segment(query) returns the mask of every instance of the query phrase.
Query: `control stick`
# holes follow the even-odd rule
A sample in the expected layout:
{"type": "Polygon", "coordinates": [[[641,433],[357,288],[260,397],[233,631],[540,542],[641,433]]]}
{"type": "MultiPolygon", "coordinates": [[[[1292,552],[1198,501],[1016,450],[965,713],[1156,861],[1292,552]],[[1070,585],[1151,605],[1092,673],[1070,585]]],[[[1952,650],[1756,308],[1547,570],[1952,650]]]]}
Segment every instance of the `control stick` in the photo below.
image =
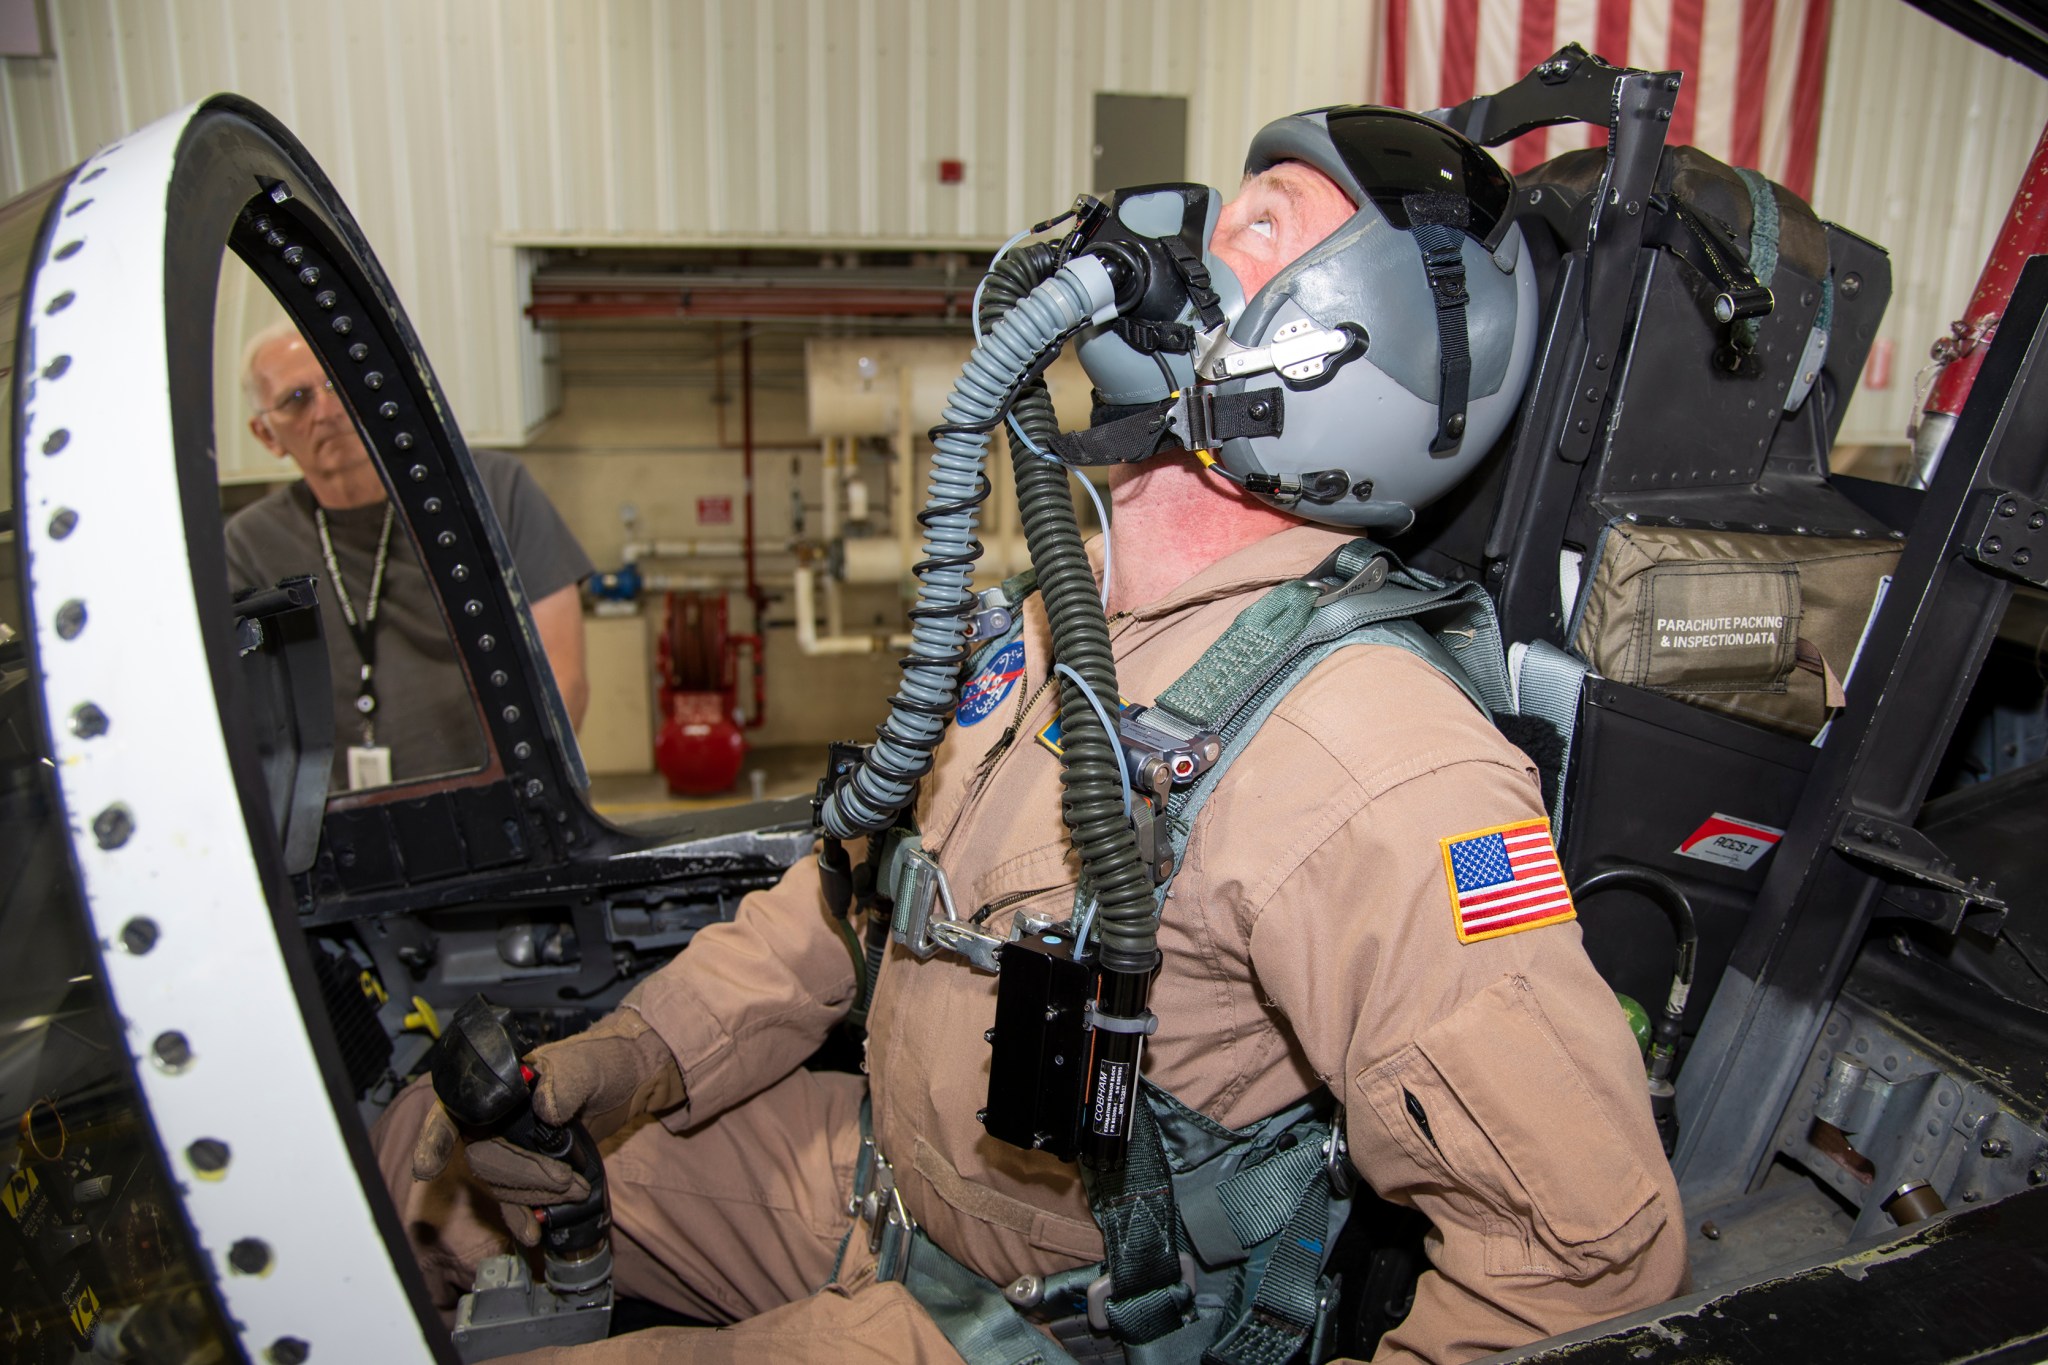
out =
{"type": "Polygon", "coordinates": [[[559,1128],[542,1121],[532,1108],[534,1071],[522,1061],[502,1010],[479,996],[472,997],[447,1021],[430,1066],[433,1088],[443,1106],[472,1142],[494,1138],[566,1165],[588,1184],[583,1199],[534,1209],[542,1231],[545,1285],[533,1285],[525,1263],[518,1255],[493,1257],[479,1268],[475,1289],[459,1304],[453,1337],[466,1362],[550,1344],[574,1344],[601,1339],[607,1334],[612,1300],[609,1208],[603,1164],[595,1142],[579,1121],[559,1128]]]}

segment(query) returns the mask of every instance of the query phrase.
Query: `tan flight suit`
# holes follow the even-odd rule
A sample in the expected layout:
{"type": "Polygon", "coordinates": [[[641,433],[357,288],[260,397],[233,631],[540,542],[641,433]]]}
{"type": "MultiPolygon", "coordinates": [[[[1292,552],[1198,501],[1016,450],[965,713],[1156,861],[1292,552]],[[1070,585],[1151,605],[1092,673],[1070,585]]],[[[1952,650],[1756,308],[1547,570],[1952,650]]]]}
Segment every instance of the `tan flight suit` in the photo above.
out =
{"type": "MultiPolygon", "coordinates": [[[[1337,652],[1296,685],[1252,737],[1199,815],[1159,928],[1164,964],[1150,1003],[1161,1023],[1145,1054],[1146,1075],[1188,1104],[1230,1127],[1245,1126],[1326,1085],[1343,1102],[1352,1162],[1380,1196],[1419,1208],[1435,1226],[1412,1314],[1382,1342],[1376,1360],[1459,1361],[1654,1304],[1679,1292],[1687,1267],[1680,1204],[1651,1122],[1641,1061],[1612,994],[1585,957],[1575,921],[1462,944],[1456,931],[1443,841],[1544,815],[1529,763],[1442,675],[1403,650],[1362,645],[1337,652]]],[[[618,1143],[608,1166],[619,1239],[619,1291],[741,1326],[722,1332],[663,1331],[531,1360],[957,1360],[899,1285],[874,1285],[862,1235],[829,1289],[856,1156],[860,1078],[793,1071],[846,1010],[853,988],[849,954],[822,906],[814,863],[805,859],[776,889],[747,897],[734,923],[711,926],[644,988],[640,1009],[679,1059],[690,1102],[618,1143]]],[[[993,1140],[974,1119],[985,1102],[996,980],[943,953],[923,963],[892,944],[868,1026],[874,1130],[911,1214],[942,1249],[999,1284],[1098,1260],[1102,1246],[1073,1166],[993,1140]]],[[[1052,717],[1044,612],[1028,607],[1026,672],[985,720],[951,730],[922,794],[919,823],[964,918],[992,905],[983,927],[1001,937],[1020,911],[1068,912],[1077,871],[1059,815],[1059,760],[1034,738],[1052,717]]],[[[1260,594],[1312,567],[1347,537],[1304,524],[1240,551],[1111,626],[1124,697],[1153,700],[1260,594]]],[[[504,1244],[492,1202],[451,1179],[409,1188],[404,1167],[427,1097],[413,1090],[379,1131],[386,1172],[427,1247],[426,1262],[452,1292],[478,1255],[504,1244]]]]}

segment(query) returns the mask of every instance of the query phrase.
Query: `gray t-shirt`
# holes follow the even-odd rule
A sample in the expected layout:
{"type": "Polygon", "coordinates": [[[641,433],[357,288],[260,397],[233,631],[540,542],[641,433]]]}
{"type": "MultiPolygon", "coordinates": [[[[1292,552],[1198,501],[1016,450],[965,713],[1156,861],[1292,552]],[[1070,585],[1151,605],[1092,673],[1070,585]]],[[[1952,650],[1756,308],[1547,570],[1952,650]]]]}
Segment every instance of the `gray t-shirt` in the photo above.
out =
{"type": "MultiPolygon", "coordinates": [[[[390,749],[394,781],[478,768],[486,760],[481,723],[439,600],[431,589],[402,517],[395,519],[375,627],[376,685],[375,740],[390,749]]],[[[328,650],[336,722],[333,788],[347,787],[346,750],[363,742],[363,716],[357,709],[361,658],[325,569],[310,490],[302,481],[275,490],[233,517],[224,529],[231,588],[268,587],[285,577],[309,573],[320,580],[321,617],[328,650]]],[[[538,601],[592,573],[593,565],[538,485],[516,458],[497,452],[476,449],[472,454],[486,496],[497,514],[529,601],[538,601]]],[[[387,505],[328,511],[328,529],[344,584],[360,620],[371,581],[387,505]]]]}

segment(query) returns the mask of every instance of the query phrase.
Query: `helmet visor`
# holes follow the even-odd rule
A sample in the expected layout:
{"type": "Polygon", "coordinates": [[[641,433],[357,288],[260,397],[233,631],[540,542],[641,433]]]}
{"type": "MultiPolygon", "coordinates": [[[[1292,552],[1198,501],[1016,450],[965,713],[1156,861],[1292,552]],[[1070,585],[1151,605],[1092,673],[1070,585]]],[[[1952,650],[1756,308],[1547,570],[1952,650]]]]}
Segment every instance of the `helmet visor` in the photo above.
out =
{"type": "Polygon", "coordinates": [[[1405,199],[1413,194],[1450,193],[1464,197],[1470,204],[1469,232],[1481,240],[1489,239],[1497,223],[1508,213],[1513,190],[1512,180],[1482,148],[1447,127],[1423,116],[1380,108],[1342,107],[1324,111],[1327,128],[1334,149],[1357,183],[1391,224],[1406,231],[1411,225],[1405,199]]]}

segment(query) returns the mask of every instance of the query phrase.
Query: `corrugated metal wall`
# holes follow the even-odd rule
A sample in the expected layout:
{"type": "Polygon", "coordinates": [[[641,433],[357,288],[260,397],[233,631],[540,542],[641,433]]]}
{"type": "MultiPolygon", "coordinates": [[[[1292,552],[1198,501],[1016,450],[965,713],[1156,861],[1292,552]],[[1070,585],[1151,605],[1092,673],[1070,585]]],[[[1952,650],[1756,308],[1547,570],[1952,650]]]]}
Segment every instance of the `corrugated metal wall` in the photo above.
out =
{"type": "MultiPolygon", "coordinates": [[[[468,432],[482,441],[520,442],[549,403],[541,344],[519,314],[523,245],[724,241],[987,245],[1067,202],[1088,180],[1094,91],[1179,94],[1190,98],[1190,175],[1229,184],[1250,131],[1282,111],[1368,95],[1378,66],[1380,4],[1353,0],[660,0],[54,0],[56,59],[0,59],[0,196],[55,175],[116,135],[214,90],[237,89],[275,111],[309,145],[350,202],[402,293],[468,432]],[[937,160],[964,160],[964,185],[937,184],[937,160]]],[[[1836,5],[1816,202],[1821,212],[1892,249],[1899,286],[1885,330],[1895,356],[1890,389],[1862,394],[1848,417],[1851,440],[1897,439],[1926,346],[1960,309],[2048,109],[2048,83],[1983,51],[1900,3],[1836,5]]]]}
{"type": "Polygon", "coordinates": [[[1893,254],[1894,292],[1879,339],[1891,348],[1889,387],[1860,389],[1844,419],[1843,442],[1901,442],[1914,406],[1914,374],[1927,362],[1929,345],[1961,315],[2048,115],[2048,81],[1991,53],[1904,4],[1855,3],[1836,6],[1813,202],[1818,213],[1883,245],[1893,254]]]}
{"type": "Polygon", "coordinates": [[[1090,176],[1094,92],[1179,94],[1190,98],[1190,175],[1233,183],[1244,143],[1259,122],[1299,107],[1364,98],[1375,66],[1378,4],[1328,0],[1038,0],[349,0],[56,0],[55,60],[0,59],[0,197],[58,173],[115,136],[215,90],[237,90],[274,111],[307,144],[347,199],[395,281],[469,435],[481,441],[518,442],[545,413],[542,357],[520,315],[520,245],[720,241],[990,245],[1068,203],[1090,176]],[[939,158],[966,162],[964,185],[937,184],[939,158]]]}

